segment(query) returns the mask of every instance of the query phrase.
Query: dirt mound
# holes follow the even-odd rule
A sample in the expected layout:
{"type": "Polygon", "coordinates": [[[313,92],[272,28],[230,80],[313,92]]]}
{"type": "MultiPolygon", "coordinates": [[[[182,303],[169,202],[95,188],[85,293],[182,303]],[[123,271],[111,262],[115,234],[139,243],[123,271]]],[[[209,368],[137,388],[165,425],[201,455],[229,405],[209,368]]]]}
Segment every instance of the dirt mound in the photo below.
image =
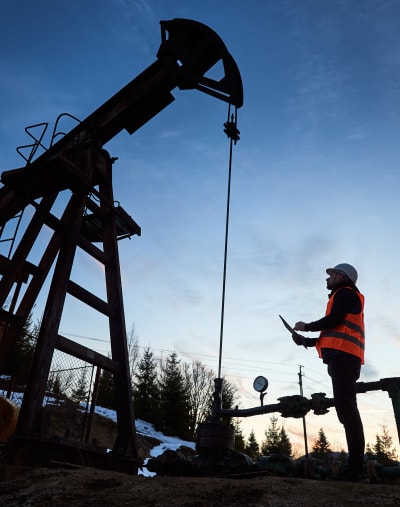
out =
{"type": "MultiPolygon", "coordinates": [[[[68,439],[72,441],[81,441],[83,435],[87,438],[89,443],[96,446],[99,449],[112,449],[116,440],[117,434],[117,427],[115,422],[110,419],[95,413],[90,426],[90,434],[86,436],[88,414],[78,408],[74,403],[65,402],[61,404],[48,405],[43,409],[42,418],[42,435],[48,438],[53,438],[68,439]]],[[[137,438],[138,456],[141,461],[147,458],[151,449],[160,443],[158,439],[137,434],[137,438]]]]}
{"type": "MultiPolygon", "coordinates": [[[[287,477],[272,476],[267,473],[245,478],[158,476],[153,478],[123,474],[112,471],[71,465],[70,467],[25,469],[8,467],[0,476],[7,479],[0,483],[0,506],[5,507],[49,507],[54,505],[61,507],[79,506],[96,507],[104,503],[108,507],[116,507],[130,505],[137,507],[239,507],[292,507],[399,506],[400,486],[387,484],[364,484],[342,483],[287,477]]],[[[65,413],[65,409],[50,411],[44,419],[49,435],[55,435],[61,438],[80,436],[82,431],[82,414],[65,413]]],[[[95,416],[91,433],[91,440],[111,449],[116,436],[115,423],[101,416],[95,416]]],[[[159,444],[158,440],[138,435],[138,448],[142,459],[148,456],[151,448],[159,444]]]]}
{"type": "Polygon", "coordinates": [[[60,469],[40,469],[31,470],[23,477],[0,483],[0,505],[7,507],[27,506],[32,507],[69,507],[73,505],[89,507],[104,504],[108,507],[117,507],[129,505],[137,507],[240,507],[294,507],[395,506],[399,505],[400,490],[398,486],[383,484],[364,484],[340,483],[302,479],[265,476],[237,480],[225,478],[141,477],[90,468],[60,469]]]}

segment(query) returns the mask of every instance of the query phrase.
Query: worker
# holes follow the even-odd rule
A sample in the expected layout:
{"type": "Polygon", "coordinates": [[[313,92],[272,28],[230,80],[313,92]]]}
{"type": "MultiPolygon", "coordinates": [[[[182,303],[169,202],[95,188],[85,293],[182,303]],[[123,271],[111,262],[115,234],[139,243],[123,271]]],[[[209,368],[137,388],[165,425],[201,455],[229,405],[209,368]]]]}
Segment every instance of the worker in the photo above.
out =
{"type": "Polygon", "coordinates": [[[331,378],[335,407],[338,418],[344,427],[348,449],[348,468],[339,478],[344,480],[364,482],[363,468],[365,440],[363,426],[357,404],[356,393],[356,382],[360,375],[361,366],[364,362],[365,329],[364,324],[364,297],[356,286],[358,275],[356,270],[351,264],[342,263],[327,269],[327,288],[330,292],[325,316],[317,321],[307,323],[300,321],[295,324],[294,331],[321,331],[318,338],[301,337],[293,333],[293,339],[297,345],[302,345],[301,338],[305,340],[306,346],[315,346],[320,357],[327,366],[328,373],[331,378]]]}

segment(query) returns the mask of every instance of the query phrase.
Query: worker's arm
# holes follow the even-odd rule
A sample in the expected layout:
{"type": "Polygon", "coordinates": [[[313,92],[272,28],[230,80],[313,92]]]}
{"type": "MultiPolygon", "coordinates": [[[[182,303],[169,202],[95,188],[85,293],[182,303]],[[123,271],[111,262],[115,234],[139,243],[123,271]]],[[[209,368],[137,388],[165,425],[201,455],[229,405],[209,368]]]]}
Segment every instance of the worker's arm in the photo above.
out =
{"type": "Polygon", "coordinates": [[[314,322],[306,323],[301,321],[296,323],[293,330],[306,331],[320,331],[333,329],[342,323],[346,314],[356,314],[360,313],[362,308],[360,299],[354,291],[345,287],[338,290],[335,297],[330,314],[314,322]]]}

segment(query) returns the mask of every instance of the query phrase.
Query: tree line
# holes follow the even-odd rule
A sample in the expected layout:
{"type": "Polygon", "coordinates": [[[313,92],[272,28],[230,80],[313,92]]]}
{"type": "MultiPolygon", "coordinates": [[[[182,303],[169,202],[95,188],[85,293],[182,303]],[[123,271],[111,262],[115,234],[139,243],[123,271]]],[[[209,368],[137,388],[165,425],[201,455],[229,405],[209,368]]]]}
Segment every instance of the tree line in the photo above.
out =
{"type": "MultiPolygon", "coordinates": [[[[146,348],[138,361],[135,369],[132,374],[132,387],[134,408],[136,418],[152,423],[157,431],[186,440],[193,440],[198,424],[206,420],[212,415],[214,385],[215,373],[199,361],[188,363],[180,361],[176,352],[172,352],[163,360],[157,360],[150,348],[146,348]]],[[[97,400],[98,405],[113,409],[115,400],[112,374],[104,370],[100,378],[99,389],[97,400]]],[[[237,397],[237,388],[225,379],[223,384],[222,395],[222,408],[229,408],[233,406],[237,397]]]]}
{"type": "MultiPolygon", "coordinates": [[[[236,449],[245,453],[254,461],[260,456],[269,456],[274,454],[278,454],[292,458],[298,458],[298,452],[294,449],[286,432],[283,426],[278,427],[278,419],[275,415],[270,418],[270,424],[264,433],[264,438],[259,446],[255,437],[254,430],[251,430],[249,437],[245,439],[239,428],[236,428],[236,449]]],[[[384,423],[381,427],[381,433],[376,434],[376,440],[374,444],[367,443],[366,448],[366,455],[368,459],[372,459],[377,461],[384,466],[394,466],[398,464],[398,456],[391,436],[386,425],[384,423]]],[[[323,428],[320,428],[318,433],[313,442],[312,451],[309,457],[317,460],[326,466],[330,466],[336,461],[341,461],[345,463],[347,459],[347,454],[343,448],[339,454],[332,451],[331,446],[323,428]]]]}
{"type": "MultiPolygon", "coordinates": [[[[136,418],[152,423],[157,431],[186,440],[194,440],[197,425],[211,416],[213,405],[214,379],[217,375],[199,361],[188,363],[180,361],[176,352],[172,352],[164,359],[156,359],[148,346],[140,358],[138,341],[132,325],[128,338],[128,356],[135,413],[136,418]]],[[[58,398],[78,403],[89,402],[91,366],[70,367],[64,364],[63,368],[56,368],[50,372],[46,391],[58,398]]],[[[23,386],[27,383],[40,325],[32,323],[31,316],[26,322],[2,372],[11,377],[13,386],[23,386]]],[[[114,409],[116,396],[113,375],[106,370],[102,370],[100,376],[96,404],[105,408],[114,409]]],[[[237,397],[237,388],[224,378],[222,393],[222,408],[232,408],[237,397]]]]}
{"type": "MultiPolygon", "coordinates": [[[[150,347],[145,348],[142,355],[139,354],[139,346],[133,325],[128,337],[128,349],[134,408],[136,417],[154,425],[157,431],[186,440],[193,440],[198,424],[207,420],[212,415],[215,373],[199,361],[189,363],[180,361],[176,352],[170,352],[165,359],[156,359],[150,347]]],[[[268,427],[264,433],[264,439],[258,444],[253,429],[247,438],[243,434],[239,420],[232,421],[235,431],[235,447],[237,451],[246,453],[254,461],[260,456],[279,454],[293,458],[299,456],[293,446],[284,427],[278,425],[278,417],[272,416],[268,427]]],[[[24,385],[27,381],[39,328],[29,317],[6,365],[5,373],[11,376],[16,384],[24,385]]],[[[75,378],[77,374],[72,368],[63,379],[57,374],[50,376],[48,389],[54,394],[78,403],[87,400],[90,389],[87,379],[87,368],[80,368],[79,379],[75,378]]],[[[386,426],[382,424],[381,433],[377,434],[375,444],[367,443],[366,454],[386,467],[397,463],[397,455],[392,438],[386,426]]],[[[99,383],[96,405],[115,410],[115,393],[113,377],[109,371],[102,370],[99,383]]],[[[313,443],[311,457],[319,459],[326,463],[332,460],[332,449],[322,427],[313,443]]],[[[231,408],[238,402],[238,391],[235,385],[224,379],[222,394],[222,408],[231,408]]],[[[344,459],[345,451],[341,450],[344,459]]],[[[232,423],[227,419],[224,423],[232,423]]]]}

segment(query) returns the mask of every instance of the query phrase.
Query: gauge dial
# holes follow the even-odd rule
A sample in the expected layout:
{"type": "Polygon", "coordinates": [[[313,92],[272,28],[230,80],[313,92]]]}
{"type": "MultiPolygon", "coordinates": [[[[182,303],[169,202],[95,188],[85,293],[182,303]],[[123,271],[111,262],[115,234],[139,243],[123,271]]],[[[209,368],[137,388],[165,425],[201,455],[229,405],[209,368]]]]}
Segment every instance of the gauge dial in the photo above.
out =
{"type": "Polygon", "coordinates": [[[261,376],[257,376],[253,383],[253,385],[254,389],[258,392],[263,392],[267,389],[268,385],[268,381],[265,377],[261,376]]]}

